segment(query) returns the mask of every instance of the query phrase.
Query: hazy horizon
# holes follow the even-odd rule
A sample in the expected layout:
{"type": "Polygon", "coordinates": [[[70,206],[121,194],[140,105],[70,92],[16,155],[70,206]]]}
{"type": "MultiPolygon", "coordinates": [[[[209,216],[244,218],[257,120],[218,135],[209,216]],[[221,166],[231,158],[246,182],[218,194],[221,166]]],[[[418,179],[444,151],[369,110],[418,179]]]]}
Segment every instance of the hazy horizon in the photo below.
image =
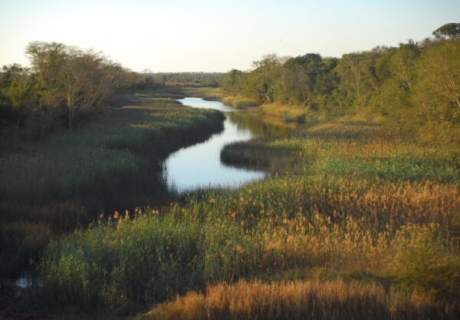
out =
{"type": "Polygon", "coordinates": [[[449,22],[459,22],[460,0],[401,0],[375,1],[353,0],[333,0],[326,2],[291,0],[280,2],[272,0],[264,1],[218,1],[200,0],[192,2],[182,0],[160,1],[134,0],[78,0],[4,0],[0,5],[0,31],[1,45],[0,66],[17,63],[27,66],[29,62],[25,54],[25,47],[32,41],[56,42],[101,52],[112,60],[133,71],[170,72],[226,72],[232,69],[249,70],[253,61],[260,60],[265,54],[276,54],[280,56],[297,56],[309,53],[318,53],[325,57],[340,57],[346,53],[370,50],[377,46],[395,46],[410,39],[420,41],[430,36],[435,29],[449,22]]]}

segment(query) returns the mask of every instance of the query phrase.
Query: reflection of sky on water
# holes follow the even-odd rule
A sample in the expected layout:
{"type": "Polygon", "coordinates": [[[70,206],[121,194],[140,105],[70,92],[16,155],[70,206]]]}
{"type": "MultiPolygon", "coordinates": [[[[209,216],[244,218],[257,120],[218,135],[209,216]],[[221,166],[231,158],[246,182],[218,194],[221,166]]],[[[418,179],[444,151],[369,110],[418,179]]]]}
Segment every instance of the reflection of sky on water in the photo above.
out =
{"type": "MultiPolygon", "coordinates": [[[[180,150],[172,154],[165,162],[165,166],[166,170],[165,174],[167,181],[169,187],[174,188],[181,192],[198,188],[217,187],[221,186],[226,187],[235,187],[251,181],[261,179],[265,177],[265,172],[249,171],[225,166],[220,161],[220,152],[225,145],[234,142],[248,140],[253,137],[251,131],[240,127],[234,123],[227,117],[224,123],[224,132],[214,135],[205,142],[186,148],[180,150]]],[[[225,111],[232,111],[234,110],[216,101],[206,101],[199,98],[187,98],[179,100],[183,104],[192,107],[214,109],[225,111]]]]}

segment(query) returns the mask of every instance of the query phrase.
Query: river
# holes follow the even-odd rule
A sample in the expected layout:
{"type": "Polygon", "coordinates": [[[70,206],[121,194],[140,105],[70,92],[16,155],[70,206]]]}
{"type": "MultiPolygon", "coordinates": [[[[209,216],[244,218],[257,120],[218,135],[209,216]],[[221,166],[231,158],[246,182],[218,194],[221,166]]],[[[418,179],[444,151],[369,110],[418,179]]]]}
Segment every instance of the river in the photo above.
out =
{"type": "Polygon", "coordinates": [[[181,193],[204,188],[234,188],[239,187],[249,182],[260,180],[266,177],[267,173],[262,170],[258,171],[224,165],[220,160],[220,155],[221,151],[226,144],[241,141],[245,141],[265,134],[259,130],[251,129],[249,125],[243,121],[237,120],[241,117],[232,117],[231,113],[241,113],[219,101],[209,101],[198,98],[188,98],[177,100],[184,105],[196,108],[203,108],[220,110],[226,115],[223,132],[213,135],[205,142],[182,149],[170,155],[165,161],[165,170],[164,177],[169,189],[181,193]]]}

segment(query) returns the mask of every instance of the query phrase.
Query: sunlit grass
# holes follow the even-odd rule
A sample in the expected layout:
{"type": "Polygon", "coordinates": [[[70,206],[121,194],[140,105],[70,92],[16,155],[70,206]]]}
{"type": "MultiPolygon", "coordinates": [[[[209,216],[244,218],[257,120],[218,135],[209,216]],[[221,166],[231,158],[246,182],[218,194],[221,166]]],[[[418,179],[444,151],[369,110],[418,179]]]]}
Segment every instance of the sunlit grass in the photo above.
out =
{"type": "Polygon", "coordinates": [[[233,285],[221,284],[209,287],[204,294],[192,292],[183,297],[178,297],[174,301],[161,304],[145,316],[146,319],[262,319],[405,319],[430,319],[435,316],[440,319],[447,318],[444,314],[436,314],[435,309],[422,298],[415,294],[407,295],[394,290],[388,290],[382,285],[353,282],[346,282],[339,280],[333,282],[311,281],[300,281],[266,284],[259,282],[249,282],[242,281],[233,285]]]}
{"type": "Polygon", "coordinates": [[[262,113],[262,114],[279,118],[283,121],[288,122],[298,122],[302,123],[306,121],[309,113],[309,109],[296,106],[288,105],[282,105],[275,103],[270,104],[265,104],[260,107],[259,108],[258,112],[262,113]]]}
{"type": "Polygon", "coordinates": [[[231,106],[237,109],[246,109],[250,108],[259,107],[260,104],[255,101],[244,97],[238,96],[227,96],[223,98],[222,97],[222,102],[227,105],[231,106]]]}

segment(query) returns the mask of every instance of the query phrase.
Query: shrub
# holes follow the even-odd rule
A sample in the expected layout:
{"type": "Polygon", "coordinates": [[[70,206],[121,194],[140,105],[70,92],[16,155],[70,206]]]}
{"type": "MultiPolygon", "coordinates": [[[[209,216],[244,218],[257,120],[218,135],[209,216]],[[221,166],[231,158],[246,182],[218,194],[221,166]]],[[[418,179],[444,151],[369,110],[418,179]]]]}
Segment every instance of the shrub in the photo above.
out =
{"type": "Polygon", "coordinates": [[[414,291],[422,293],[432,297],[446,299],[453,299],[458,298],[460,290],[460,259],[458,255],[451,254],[442,244],[438,235],[440,231],[438,225],[434,224],[421,225],[409,224],[402,227],[397,233],[394,242],[394,246],[395,252],[393,258],[389,260],[391,273],[399,287],[409,292],[414,291]]]}

